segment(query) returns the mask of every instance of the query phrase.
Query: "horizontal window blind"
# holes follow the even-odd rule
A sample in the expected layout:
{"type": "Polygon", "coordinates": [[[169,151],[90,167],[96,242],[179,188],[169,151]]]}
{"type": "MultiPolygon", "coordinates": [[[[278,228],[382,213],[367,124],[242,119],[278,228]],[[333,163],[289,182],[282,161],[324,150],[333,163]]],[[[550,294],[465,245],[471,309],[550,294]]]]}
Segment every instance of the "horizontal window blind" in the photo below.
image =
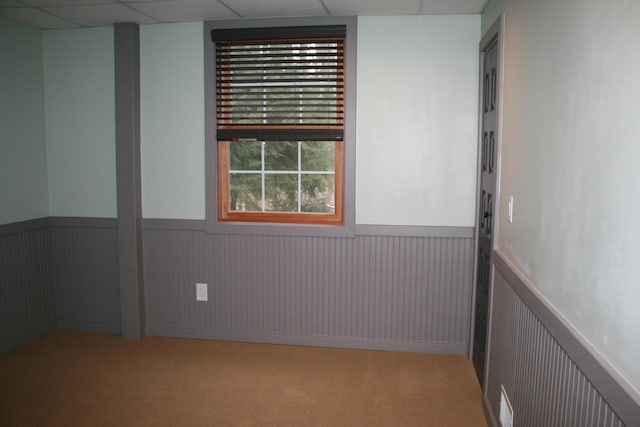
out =
{"type": "Polygon", "coordinates": [[[330,36],[314,37],[306,34],[302,37],[284,39],[216,40],[217,139],[252,138],[263,140],[293,139],[302,140],[320,139],[343,140],[345,94],[344,67],[344,36],[330,36]]]}

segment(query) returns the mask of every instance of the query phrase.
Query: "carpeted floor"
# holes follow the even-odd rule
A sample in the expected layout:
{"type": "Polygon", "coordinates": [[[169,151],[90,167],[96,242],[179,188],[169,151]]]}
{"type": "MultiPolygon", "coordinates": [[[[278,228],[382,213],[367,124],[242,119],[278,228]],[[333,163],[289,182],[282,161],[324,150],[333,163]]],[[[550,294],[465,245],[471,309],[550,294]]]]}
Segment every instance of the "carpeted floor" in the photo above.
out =
{"type": "Polygon", "coordinates": [[[59,330],[10,354],[0,357],[0,425],[5,426],[94,426],[131,426],[135,425],[210,426],[486,426],[481,404],[481,392],[470,361],[462,356],[454,356],[319,348],[149,337],[136,341],[108,334],[59,330]]]}

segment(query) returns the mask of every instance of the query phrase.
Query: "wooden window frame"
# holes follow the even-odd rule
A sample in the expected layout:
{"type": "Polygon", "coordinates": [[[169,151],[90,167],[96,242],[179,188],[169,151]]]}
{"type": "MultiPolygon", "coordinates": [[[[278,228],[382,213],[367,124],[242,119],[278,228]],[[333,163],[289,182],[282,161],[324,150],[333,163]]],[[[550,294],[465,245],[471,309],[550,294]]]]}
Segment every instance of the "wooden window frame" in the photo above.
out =
{"type": "Polygon", "coordinates": [[[342,225],[344,220],[343,210],[344,202],[344,141],[335,141],[335,171],[334,180],[336,205],[334,213],[330,214],[322,213],[288,212],[250,212],[230,211],[229,206],[229,145],[230,141],[218,141],[217,145],[218,149],[218,217],[220,221],[243,222],[258,222],[325,225],[342,225]]]}
{"type": "MultiPolygon", "coordinates": [[[[204,77],[204,162],[205,166],[204,211],[204,229],[206,233],[222,235],[267,235],[354,238],[356,229],[356,114],[357,60],[357,33],[358,21],[356,16],[328,16],[324,17],[222,20],[205,22],[203,26],[204,77]],[[342,224],[301,223],[283,222],[219,221],[219,181],[219,170],[216,113],[215,44],[212,40],[212,31],[221,30],[245,30],[255,28],[282,27],[333,26],[340,25],[346,27],[346,34],[344,47],[345,67],[344,121],[342,171],[342,187],[338,187],[342,194],[342,224]]],[[[195,217],[192,227],[199,229],[200,223],[195,217]]],[[[320,140],[334,140],[331,136],[320,140]]],[[[255,138],[255,136],[247,136],[243,138],[255,138]]],[[[307,130],[299,129],[303,134],[307,130]]]]}
{"type": "MultiPolygon", "coordinates": [[[[324,225],[344,225],[344,194],[345,178],[344,138],[335,141],[334,190],[335,210],[331,213],[293,212],[235,211],[230,209],[229,150],[229,140],[221,139],[218,133],[217,148],[217,221],[222,222],[237,222],[324,225]]],[[[329,124],[309,125],[305,124],[281,125],[268,125],[268,130],[291,131],[292,140],[296,140],[295,135],[300,129],[320,131],[324,129],[334,129],[341,130],[344,136],[345,120],[344,108],[346,103],[343,99],[340,104],[340,111],[336,114],[337,124],[329,124]]],[[[236,131],[249,130],[261,130],[265,127],[258,125],[232,125],[227,120],[217,119],[217,131],[232,129],[236,131]]],[[[329,39],[322,37],[316,37],[307,39],[294,36],[287,38],[264,39],[270,42],[281,42],[305,40],[327,41],[329,39]]],[[[342,79],[342,97],[346,97],[346,68],[343,62],[338,72],[342,79]]],[[[344,62],[346,46],[346,37],[342,35],[340,44],[342,52],[340,57],[344,62]]],[[[221,104],[216,92],[216,111],[221,104]]],[[[246,41],[253,41],[249,35],[246,41]]],[[[281,29],[287,32],[287,27],[281,29]]]]}

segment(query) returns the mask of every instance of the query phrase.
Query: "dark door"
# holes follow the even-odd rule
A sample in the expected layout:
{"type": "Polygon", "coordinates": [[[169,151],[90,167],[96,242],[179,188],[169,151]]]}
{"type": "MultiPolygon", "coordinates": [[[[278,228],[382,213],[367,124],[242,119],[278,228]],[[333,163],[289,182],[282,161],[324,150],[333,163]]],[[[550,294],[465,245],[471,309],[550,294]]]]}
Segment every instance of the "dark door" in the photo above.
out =
{"type": "Polygon", "coordinates": [[[478,240],[478,253],[476,280],[475,311],[473,357],[474,366],[481,385],[483,385],[486,348],[490,281],[490,256],[492,247],[495,204],[495,183],[497,150],[496,143],[497,86],[498,43],[496,42],[487,48],[482,54],[484,58],[483,63],[482,118],[482,130],[480,146],[481,166],[478,223],[479,227],[478,240]]]}

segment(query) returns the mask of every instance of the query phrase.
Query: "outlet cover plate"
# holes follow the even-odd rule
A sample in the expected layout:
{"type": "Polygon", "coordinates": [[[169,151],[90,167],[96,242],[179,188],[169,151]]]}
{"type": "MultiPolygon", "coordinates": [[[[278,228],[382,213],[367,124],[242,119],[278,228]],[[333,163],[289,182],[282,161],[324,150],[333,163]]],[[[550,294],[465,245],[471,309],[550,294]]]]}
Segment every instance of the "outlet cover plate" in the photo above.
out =
{"type": "Polygon", "coordinates": [[[499,416],[500,422],[502,427],[513,427],[513,409],[510,402],[503,385],[502,384],[501,389],[499,416]]]}
{"type": "Polygon", "coordinates": [[[196,283],[196,301],[208,301],[208,285],[205,283],[196,283]]]}

